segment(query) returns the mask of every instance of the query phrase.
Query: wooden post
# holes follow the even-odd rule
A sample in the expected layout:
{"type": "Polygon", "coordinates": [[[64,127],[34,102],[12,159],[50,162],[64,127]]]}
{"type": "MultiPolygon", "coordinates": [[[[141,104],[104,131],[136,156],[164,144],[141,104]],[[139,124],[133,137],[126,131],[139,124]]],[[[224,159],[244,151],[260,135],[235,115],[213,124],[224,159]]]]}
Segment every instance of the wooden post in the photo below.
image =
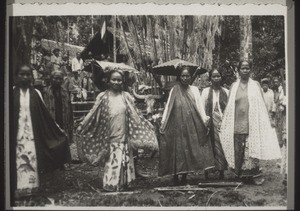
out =
{"type": "Polygon", "coordinates": [[[240,55],[240,59],[243,60],[252,60],[252,30],[251,17],[249,16],[240,16],[240,55]]]}
{"type": "Polygon", "coordinates": [[[113,19],[113,47],[114,61],[116,63],[117,52],[115,51],[117,51],[116,48],[116,22],[117,16],[114,16],[113,19]]]}
{"type": "Polygon", "coordinates": [[[67,17],[67,28],[68,26],[67,31],[67,42],[69,45],[70,39],[70,28],[69,17],[67,17]]]}
{"type": "Polygon", "coordinates": [[[93,29],[94,21],[94,17],[92,14],[91,19],[92,28],[91,31],[91,40],[94,36],[94,27],[93,29]]]}

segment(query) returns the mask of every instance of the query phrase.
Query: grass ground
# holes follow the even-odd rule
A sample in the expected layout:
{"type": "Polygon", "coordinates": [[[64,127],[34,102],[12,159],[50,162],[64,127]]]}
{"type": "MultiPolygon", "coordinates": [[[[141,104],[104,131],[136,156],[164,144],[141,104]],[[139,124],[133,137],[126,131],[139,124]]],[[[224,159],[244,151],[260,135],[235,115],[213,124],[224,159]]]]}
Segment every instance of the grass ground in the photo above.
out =
{"type": "MultiPolygon", "coordinates": [[[[286,206],[287,202],[287,194],[286,187],[282,183],[282,177],[276,164],[279,161],[261,161],[261,167],[263,170],[265,181],[261,186],[245,185],[239,187],[211,188],[199,191],[176,191],[158,192],[153,188],[171,186],[172,182],[171,178],[158,178],[157,174],[158,158],[142,157],[138,168],[149,173],[151,178],[144,180],[135,180],[132,184],[128,191],[132,191],[132,194],[107,195],[102,189],[102,177],[103,173],[102,168],[89,166],[85,164],[71,164],[71,169],[64,171],[58,170],[43,177],[41,183],[41,191],[38,196],[21,199],[17,202],[18,206],[114,206],[209,206],[286,206]]],[[[189,185],[195,185],[204,180],[204,175],[200,172],[188,176],[188,181],[189,185]]],[[[226,171],[225,178],[230,181],[233,180],[231,173],[226,171]]],[[[218,176],[212,173],[208,176],[215,181],[218,176]]]]}

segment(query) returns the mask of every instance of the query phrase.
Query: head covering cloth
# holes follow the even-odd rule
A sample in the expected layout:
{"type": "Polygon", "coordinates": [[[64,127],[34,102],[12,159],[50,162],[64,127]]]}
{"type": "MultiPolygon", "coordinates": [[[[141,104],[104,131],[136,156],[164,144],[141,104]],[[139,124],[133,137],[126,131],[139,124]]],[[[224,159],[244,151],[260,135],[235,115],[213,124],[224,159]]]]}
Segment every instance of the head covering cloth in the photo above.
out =
{"type": "Polygon", "coordinates": [[[53,78],[55,76],[59,76],[63,77],[64,73],[63,75],[63,72],[59,70],[54,70],[56,71],[51,72],[51,78],[53,78]]]}

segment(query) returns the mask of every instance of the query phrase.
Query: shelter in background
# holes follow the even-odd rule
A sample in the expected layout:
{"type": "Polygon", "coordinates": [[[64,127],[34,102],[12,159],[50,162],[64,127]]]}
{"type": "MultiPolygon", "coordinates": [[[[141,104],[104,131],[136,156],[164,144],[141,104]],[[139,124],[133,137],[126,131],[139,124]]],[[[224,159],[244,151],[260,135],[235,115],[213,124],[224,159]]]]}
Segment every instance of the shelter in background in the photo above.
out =
{"type": "Polygon", "coordinates": [[[62,52],[67,53],[69,54],[69,58],[71,58],[75,57],[77,52],[82,52],[84,49],[84,47],[70,44],[66,43],[59,42],[51,40],[46,39],[42,39],[41,42],[41,46],[45,49],[51,52],[52,54],[52,52],[55,48],[59,48],[62,52]]]}

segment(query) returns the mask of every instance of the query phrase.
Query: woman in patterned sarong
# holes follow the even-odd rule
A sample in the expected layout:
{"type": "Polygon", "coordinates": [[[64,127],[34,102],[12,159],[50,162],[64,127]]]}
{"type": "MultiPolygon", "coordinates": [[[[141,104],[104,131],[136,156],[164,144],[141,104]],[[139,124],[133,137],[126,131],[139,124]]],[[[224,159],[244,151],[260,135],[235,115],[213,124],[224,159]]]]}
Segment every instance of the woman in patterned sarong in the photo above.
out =
{"type": "Polygon", "coordinates": [[[119,191],[124,190],[135,177],[135,172],[133,160],[133,149],[146,148],[153,150],[158,150],[158,144],[153,127],[142,115],[135,106],[133,97],[127,92],[122,91],[124,76],[123,72],[118,70],[113,70],[108,77],[109,85],[109,89],[101,93],[97,96],[95,104],[80,125],[77,131],[82,140],[79,141],[79,155],[85,161],[95,165],[105,162],[103,181],[103,189],[107,191],[119,191]]]}
{"type": "Polygon", "coordinates": [[[174,86],[171,91],[163,114],[161,128],[160,127],[161,137],[159,159],[159,176],[173,175],[174,185],[180,184],[185,185],[187,182],[186,178],[188,173],[200,170],[204,170],[209,168],[213,168],[214,164],[214,159],[212,147],[208,135],[208,130],[206,126],[209,120],[209,116],[206,116],[202,100],[198,88],[194,86],[190,86],[191,78],[191,74],[188,67],[182,67],[178,79],[179,83],[174,86]],[[181,181],[178,180],[181,174],[181,181]]]}
{"type": "Polygon", "coordinates": [[[221,76],[220,72],[216,69],[209,72],[209,78],[212,84],[212,86],[204,89],[201,95],[204,101],[205,109],[207,115],[211,117],[210,132],[210,136],[212,143],[215,160],[215,169],[219,171],[219,178],[222,179],[224,178],[224,172],[227,168],[227,162],[223,150],[220,140],[219,135],[222,118],[227,102],[228,93],[229,91],[223,87],[221,87],[221,76]]]}
{"type": "Polygon", "coordinates": [[[281,157],[278,143],[271,134],[271,129],[272,130],[268,113],[266,106],[264,102],[260,84],[250,78],[251,68],[251,63],[248,61],[240,61],[238,68],[240,79],[233,83],[230,90],[228,102],[223,117],[221,125],[220,136],[221,142],[229,168],[233,168],[237,177],[239,178],[246,179],[245,181],[260,185],[264,180],[260,178],[259,160],[279,159],[281,157]]]}

